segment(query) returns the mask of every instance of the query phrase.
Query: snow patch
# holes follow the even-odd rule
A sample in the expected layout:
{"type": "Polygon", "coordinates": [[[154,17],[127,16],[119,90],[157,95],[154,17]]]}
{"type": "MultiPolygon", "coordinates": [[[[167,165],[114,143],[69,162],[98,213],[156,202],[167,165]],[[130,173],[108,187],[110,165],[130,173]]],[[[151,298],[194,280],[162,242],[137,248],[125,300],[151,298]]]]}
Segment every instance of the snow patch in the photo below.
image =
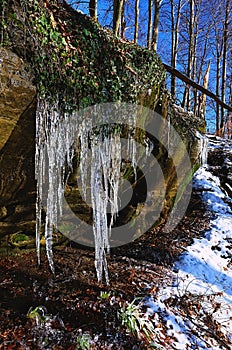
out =
{"type": "MultiPolygon", "coordinates": [[[[227,347],[232,345],[232,225],[232,211],[228,204],[231,200],[221,187],[219,178],[211,174],[207,165],[197,171],[194,177],[193,186],[202,193],[202,197],[212,215],[209,231],[206,232],[204,237],[199,239],[195,239],[192,245],[188,247],[186,252],[182,254],[179,260],[175,263],[173,284],[159,291],[155,298],[151,297],[147,303],[149,315],[153,313],[154,320],[157,324],[165,321],[167,329],[167,333],[171,338],[171,349],[212,349],[210,350],[222,349],[223,340],[218,340],[214,333],[210,337],[210,333],[214,332],[214,328],[210,329],[210,325],[206,324],[208,319],[217,324],[218,333],[226,339],[227,347]],[[199,308],[194,315],[194,307],[199,308]],[[183,310],[183,305],[186,305],[186,310],[183,310]],[[181,306],[178,302],[182,300],[181,306]],[[198,315],[197,319],[194,317],[198,315]]],[[[232,146],[229,151],[232,153],[232,146]]]]}

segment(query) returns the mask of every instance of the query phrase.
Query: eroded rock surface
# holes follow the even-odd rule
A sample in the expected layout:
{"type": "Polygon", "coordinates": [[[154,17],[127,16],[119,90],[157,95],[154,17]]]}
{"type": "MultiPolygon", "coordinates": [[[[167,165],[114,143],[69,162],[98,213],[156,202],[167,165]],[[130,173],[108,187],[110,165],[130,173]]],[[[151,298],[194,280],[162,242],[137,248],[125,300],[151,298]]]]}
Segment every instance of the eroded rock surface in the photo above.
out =
{"type": "Polygon", "coordinates": [[[34,172],[35,131],[36,89],[32,82],[32,77],[22,59],[11,51],[4,48],[0,48],[0,87],[1,91],[0,98],[0,194],[0,236],[20,231],[25,231],[32,230],[34,226],[34,193],[35,189],[34,172]]]}
{"type": "Polygon", "coordinates": [[[1,150],[9,138],[23,112],[24,112],[32,101],[36,93],[35,87],[32,83],[32,77],[22,59],[11,51],[0,46],[0,136],[0,150],[1,150]]]}
{"type": "MultiPolygon", "coordinates": [[[[20,231],[28,231],[34,234],[35,196],[34,164],[35,146],[36,92],[28,67],[34,72],[37,86],[41,93],[59,102],[60,111],[70,103],[69,110],[99,103],[117,101],[132,102],[149,108],[162,115],[167,122],[167,127],[160,131],[160,136],[168,131],[171,123],[182,138],[189,154],[191,162],[189,172],[177,180],[177,165],[180,169],[184,162],[184,154],[178,151],[173,161],[168,154],[168,150],[154,140],[154,155],[161,164],[166,186],[165,201],[159,222],[164,222],[173,206],[175,199],[181,197],[188,182],[201,161],[201,139],[196,136],[195,129],[204,129],[204,125],[179,108],[175,108],[171,99],[165,88],[165,73],[163,65],[156,54],[120,41],[113,37],[112,33],[101,28],[86,16],[76,12],[65,3],[62,5],[55,1],[51,3],[41,3],[37,9],[30,0],[30,13],[35,13],[34,21],[25,20],[29,17],[20,1],[9,1],[6,10],[6,20],[9,24],[5,30],[8,46],[14,52],[2,48],[0,52],[1,66],[0,131],[1,135],[0,150],[0,236],[20,231]],[[47,20],[46,37],[42,36],[40,25],[41,18],[47,20]],[[182,189],[177,193],[178,183],[182,189]]],[[[141,192],[141,200],[136,200],[132,208],[133,212],[126,213],[130,220],[143,203],[144,192],[142,187],[141,192]]],[[[152,193],[151,203],[144,217],[153,213],[157,201],[152,193]]],[[[173,141],[173,133],[167,136],[173,141]]],[[[73,201],[76,207],[77,195],[73,201]]],[[[49,108],[47,125],[49,124],[49,108]]]]}

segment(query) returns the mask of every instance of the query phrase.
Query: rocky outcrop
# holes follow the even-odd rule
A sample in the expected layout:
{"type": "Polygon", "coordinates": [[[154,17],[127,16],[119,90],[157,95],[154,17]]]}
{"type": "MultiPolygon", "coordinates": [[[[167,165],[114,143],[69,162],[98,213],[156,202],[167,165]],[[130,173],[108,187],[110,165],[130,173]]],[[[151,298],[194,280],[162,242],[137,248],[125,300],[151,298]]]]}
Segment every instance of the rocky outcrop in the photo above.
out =
{"type": "MultiPolygon", "coordinates": [[[[71,112],[78,108],[84,108],[98,103],[119,101],[137,103],[156,111],[164,116],[167,121],[171,121],[176,129],[183,138],[190,155],[192,165],[194,170],[200,165],[200,141],[194,132],[200,125],[202,129],[202,121],[193,120],[190,115],[173,107],[170,96],[164,88],[165,72],[161,61],[156,54],[114,37],[111,32],[104,29],[86,16],[76,12],[64,2],[41,2],[28,1],[28,7],[21,7],[23,2],[16,0],[9,0],[4,12],[6,16],[5,21],[9,24],[6,29],[7,44],[0,49],[0,77],[1,81],[0,114],[0,134],[0,236],[17,232],[34,233],[35,201],[34,161],[35,149],[36,89],[32,82],[31,70],[33,71],[37,88],[43,98],[48,100],[51,106],[55,99],[60,112],[71,112]]],[[[166,201],[160,222],[165,220],[175,200],[177,192],[175,163],[168,156],[167,151],[158,145],[154,153],[161,163],[167,186],[166,201]]],[[[189,172],[187,180],[183,180],[183,190],[193,174],[189,172]]],[[[178,165],[181,165],[182,159],[180,154],[178,165]]],[[[133,212],[138,209],[137,201],[133,212]]],[[[154,197],[151,202],[155,204],[154,197]]]]}
{"type": "Polygon", "coordinates": [[[35,96],[36,92],[36,88],[32,83],[32,77],[28,70],[28,66],[23,62],[24,61],[11,51],[0,46],[0,128],[1,132],[0,145],[0,152],[9,138],[23,112],[27,109],[35,96]]]}
{"type": "Polygon", "coordinates": [[[27,65],[15,54],[11,51],[4,48],[0,48],[0,58],[1,62],[0,69],[0,87],[1,91],[0,98],[0,199],[0,236],[19,231],[32,230],[34,215],[35,186],[34,179],[34,166],[35,132],[36,89],[32,82],[31,74],[29,74],[27,65]]]}

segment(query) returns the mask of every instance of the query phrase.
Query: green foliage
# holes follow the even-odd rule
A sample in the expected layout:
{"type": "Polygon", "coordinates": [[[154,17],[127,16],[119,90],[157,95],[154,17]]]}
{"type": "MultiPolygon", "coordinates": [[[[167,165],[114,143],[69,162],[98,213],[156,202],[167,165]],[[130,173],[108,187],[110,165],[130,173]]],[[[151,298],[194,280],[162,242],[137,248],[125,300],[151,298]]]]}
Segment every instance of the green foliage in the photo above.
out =
{"type": "Polygon", "coordinates": [[[37,325],[45,324],[46,322],[49,318],[48,314],[47,316],[47,311],[45,307],[43,306],[39,306],[35,308],[36,309],[30,308],[27,314],[28,318],[35,321],[37,325]]]}
{"type": "Polygon", "coordinates": [[[76,350],[87,350],[91,349],[91,339],[89,335],[90,334],[81,334],[83,335],[79,335],[77,339],[77,345],[76,350]]]}
{"type": "Polygon", "coordinates": [[[13,13],[9,0],[5,0],[8,11],[4,16],[5,23],[9,23],[8,19],[11,17],[11,25],[7,24],[9,28],[19,27],[18,23],[14,25],[21,17],[17,13],[23,12],[24,21],[20,24],[24,26],[24,32],[31,37],[24,43],[28,59],[34,73],[39,93],[42,97],[59,104],[60,108],[68,112],[98,103],[119,101],[130,102],[138,102],[138,98],[145,90],[158,89],[164,79],[164,70],[158,56],[154,53],[128,42],[122,42],[109,31],[103,29],[95,22],[86,16],[76,12],[67,6],[64,8],[54,0],[46,3],[35,0],[22,0],[18,3],[19,9],[13,13]]]}
{"type": "Polygon", "coordinates": [[[14,236],[14,242],[16,243],[24,241],[28,241],[29,239],[29,237],[25,234],[18,234],[14,236]]]}
{"type": "Polygon", "coordinates": [[[100,293],[100,299],[105,300],[103,299],[108,299],[110,297],[111,293],[112,292],[102,291],[100,293]]]}
{"type": "Polygon", "coordinates": [[[165,349],[155,342],[153,340],[156,334],[156,332],[153,323],[149,319],[140,309],[140,304],[136,305],[135,303],[137,298],[132,301],[132,302],[125,305],[118,311],[118,317],[120,321],[122,326],[126,327],[129,332],[139,338],[143,338],[149,342],[149,348],[165,349]]]}

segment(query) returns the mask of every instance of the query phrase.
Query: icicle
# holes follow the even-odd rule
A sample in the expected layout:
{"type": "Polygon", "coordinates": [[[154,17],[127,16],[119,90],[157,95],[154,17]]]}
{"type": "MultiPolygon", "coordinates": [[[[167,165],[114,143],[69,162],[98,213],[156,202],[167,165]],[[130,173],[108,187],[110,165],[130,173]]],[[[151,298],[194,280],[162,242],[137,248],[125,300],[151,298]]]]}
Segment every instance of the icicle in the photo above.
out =
{"type": "Polygon", "coordinates": [[[144,142],[145,146],[145,150],[146,156],[149,156],[152,152],[154,148],[154,143],[148,138],[146,138],[144,142]]]}
{"type": "MultiPolygon", "coordinates": [[[[86,189],[88,186],[88,152],[91,151],[90,164],[90,178],[91,176],[90,187],[91,203],[93,211],[93,230],[95,242],[95,264],[98,280],[101,281],[104,273],[106,281],[108,282],[108,275],[106,255],[109,251],[110,245],[109,240],[111,233],[111,228],[118,213],[118,199],[119,184],[121,173],[121,147],[120,132],[112,132],[110,124],[101,128],[97,131],[97,135],[90,134],[89,130],[92,130],[92,125],[90,121],[84,121],[79,129],[79,134],[81,144],[80,157],[81,187],[86,200],[86,189]],[[110,210],[111,220],[107,222],[107,210],[110,210]]],[[[132,164],[135,168],[136,160],[136,144],[133,138],[129,138],[128,143],[127,156],[131,159],[132,164]]],[[[109,116],[105,115],[101,123],[107,122],[109,116]]]]}
{"type": "Polygon", "coordinates": [[[118,193],[120,177],[121,155],[121,148],[120,135],[114,134],[113,135],[107,136],[102,135],[94,137],[91,143],[92,158],[91,159],[91,200],[93,211],[93,220],[94,222],[93,227],[95,242],[95,258],[96,256],[95,264],[98,280],[101,281],[103,271],[108,284],[108,273],[106,259],[106,252],[109,252],[110,245],[109,240],[111,228],[118,212],[118,193]],[[110,207],[111,219],[109,225],[107,219],[107,210],[108,206],[110,207]]]}
{"type": "Polygon", "coordinates": [[[107,222],[107,204],[108,204],[106,192],[108,188],[104,189],[103,187],[104,183],[104,178],[102,181],[102,173],[101,150],[101,145],[100,141],[97,137],[91,144],[92,148],[91,178],[91,199],[93,211],[93,229],[95,241],[95,264],[97,275],[98,281],[102,281],[102,274],[104,269],[106,281],[108,284],[108,275],[105,252],[105,249],[109,250],[109,242],[107,222]]]}
{"type": "Polygon", "coordinates": [[[167,119],[168,123],[168,127],[167,138],[168,136],[167,145],[167,150],[169,153],[170,145],[170,137],[171,123],[170,116],[168,112],[168,118],[167,119]]]}
{"type": "MultiPolygon", "coordinates": [[[[80,139],[80,160],[79,164],[83,199],[87,201],[87,189],[90,185],[90,196],[93,213],[93,228],[95,248],[95,265],[98,280],[101,281],[104,274],[107,284],[109,279],[107,265],[106,253],[109,253],[111,228],[118,213],[118,199],[119,183],[121,176],[121,160],[122,162],[120,131],[112,131],[112,126],[109,121],[115,111],[115,105],[104,113],[96,107],[96,114],[93,113],[92,119],[102,117],[103,121],[99,125],[108,125],[98,129],[93,124],[91,118],[86,119],[84,113],[80,114],[75,112],[70,115],[59,112],[58,103],[51,106],[41,98],[38,102],[36,120],[36,155],[35,159],[36,165],[37,193],[36,212],[37,216],[36,227],[36,240],[38,259],[40,263],[40,249],[41,219],[43,206],[46,210],[45,229],[46,251],[51,271],[55,271],[54,267],[52,247],[53,241],[53,230],[62,216],[62,203],[64,195],[66,170],[72,171],[72,160],[74,155],[77,139],[80,139]],[[107,213],[109,209],[111,217],[108,223],[107,213]]],[[[130,160],[136,175],[136,143],[132,136],[129,137],[127,155],[130,160]]],[[[130,127],[133,134],[136,120],[134,114],[130,114],[130,127]]]]}
{"type": "Polygon", "coordinates": [[[202,158],[202,162],[203,166],[205,164],[207,164],[208,152],[208,141],[207,137],[203,136],[202,145],[202,155],[201,160],[202,158]]]}
{"type": "Polygon", "coordinates": [[[57,225],[58,218],[62,216],[62,203],[65,183],[64,179],[65,173],[65,165],[68,164],[69,168],[71,167],[73,155],[71,148],[76,130],[76,124],[70,121],[69,116],[65,114],[60,115],[58,105],[50,106],[46,101],[39,99],[37,107],[36,120],[36,141],[35,174],[37,182],[37,204],[36,212],[37,216],[36,227],[36,241],[38,260],[40,263],[40,246],[41,222],[41,213],[44,206],[46,209],[45,231],[46,249],[48,259],[51,270],[54,272],[53,256],[52,250],[53,234],[53,227],[57,225]]]}
{"type": "Polygon", "coordinates": [[[80,126],[78,135],[79,135],[81,147],[80,150],[80,165],[79,163],[80,170],[82,190],[83,199],[86,201],[87,199],[87,190],[88,184],[87,186],[88,171],[88,167],[86,163],[86,161],[88,158],[89,138],[89,129],[91,130],[90,122],[86,123],[85,119],[80,126]]]}
{"type": "Polygon", "coordinates": [[[199,158],[200,162],[202,165],[207,164],[208,150],[208,138],[205,136],[201,134],[197,131],[196,130],[196,135],[199,140],[199,147],[198,145],[199,153],[199,158]]]}

